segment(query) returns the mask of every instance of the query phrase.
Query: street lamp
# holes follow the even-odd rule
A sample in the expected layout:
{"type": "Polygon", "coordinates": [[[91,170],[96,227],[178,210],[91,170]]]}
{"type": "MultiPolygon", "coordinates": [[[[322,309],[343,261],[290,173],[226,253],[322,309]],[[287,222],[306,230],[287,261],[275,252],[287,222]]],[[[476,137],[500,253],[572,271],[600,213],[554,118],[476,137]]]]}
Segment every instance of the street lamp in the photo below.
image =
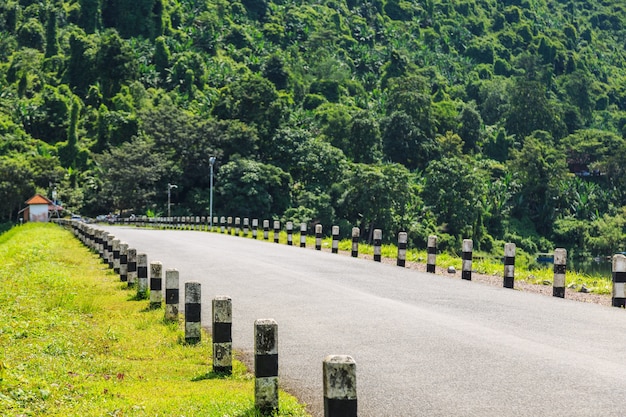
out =
{"type": "Polygon", "coordinates": [[[171,189],[173,188],[177,188],[177,185],[168,183],[168,204],[167,208],[168,214],[168,218],[171,217],[171,189]]]}
{"type": "Polygon", "coordinates": [[[213,156],[209,158],[210,168],[210,229],[213,230],[213,177],[214,165],[216,160],[217,159],[213,156]]]}

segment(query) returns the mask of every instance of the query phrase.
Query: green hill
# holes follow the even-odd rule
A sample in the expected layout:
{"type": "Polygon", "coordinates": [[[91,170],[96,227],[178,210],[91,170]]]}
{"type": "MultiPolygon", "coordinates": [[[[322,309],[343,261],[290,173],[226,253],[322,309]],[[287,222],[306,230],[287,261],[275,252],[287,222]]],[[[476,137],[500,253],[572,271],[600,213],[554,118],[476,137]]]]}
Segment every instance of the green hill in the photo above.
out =
{"type": "Polygon", "coordinates": [[[409,0],[230,1],[220,0],[45,0],[8,0],[0,8],[0,218],[15,220],[17,211],[35,190],[49,194],[54,187],[66,208],[89,215],[120,211],[166,215],[168,182],[172,184],[172,215],[209,213],[210,156],[215,156],[215,214],[319,221],[324,224],[384,229],[386,238],[407,229],[412,245],[423,245],[428,234],[438,233],[441,248],[458,248],[460,237],[471,237],[481,249],[500,248],[500,240],[513,241],[528,252],[547,251],[560,244],[583,253],[605,254],[624,249],[626,163],[626,4],[618,1],[552,0],[413,1],[409,0]]]}

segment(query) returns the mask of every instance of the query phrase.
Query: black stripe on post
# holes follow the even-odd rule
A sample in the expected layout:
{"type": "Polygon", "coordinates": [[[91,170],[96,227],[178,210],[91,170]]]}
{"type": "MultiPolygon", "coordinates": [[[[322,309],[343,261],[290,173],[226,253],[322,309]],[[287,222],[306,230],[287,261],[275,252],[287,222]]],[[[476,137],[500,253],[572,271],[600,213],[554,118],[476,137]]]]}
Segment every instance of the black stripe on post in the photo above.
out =
{"type": "Polygon", "coordinates": [[[193,303],[189,302],[185,304],[185,316],[186,322],[193,323],[200,322],[201,314],[201,303],[193,303]]]}
{"type": "Polygon", "coordinates": [[[180,301],[180,292],[179,288],[166,288],[166,294],[165,296],[166,300],[166,304],[178,304],[180,301]]]}
{"type": "Polygon", "coordinates": [[[232,323],[224,323],[214,322],[212,329],[212,337],[214,343],[219,343],[232,342],[232,323]]]}
{"type": "Polygon", "coordinates": [[[263,355],[257,354],[255,357],[255,375],[257,378],[274,377],[278,375],[278,354],[269,354],[263,355]]]}

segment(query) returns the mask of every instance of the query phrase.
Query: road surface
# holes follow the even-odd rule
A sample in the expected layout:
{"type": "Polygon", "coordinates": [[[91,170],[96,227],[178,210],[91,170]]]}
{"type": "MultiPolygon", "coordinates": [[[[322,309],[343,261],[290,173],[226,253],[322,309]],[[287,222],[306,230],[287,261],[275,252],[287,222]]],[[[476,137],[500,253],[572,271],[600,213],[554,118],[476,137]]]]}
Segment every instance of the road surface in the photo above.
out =
{"type": "Polygon", "coordinates": [[[164,269],[175,268],[180,271],[181,289],[185,281],[198,281],[202,283],[203,325],[210,327],[211,300],[216,296],[231,296],[233,303],[233,348],[249,356],[253,350],[253,324],[256,319],[273,318],[278,322],[280,385],[306,403],[314,416],[323,416],[322,379],[322,360],[328,354],[345,354],[354,357],[356,365],[359,417],[468,416],[626,416],[626,314],[624,310],[482,285],[452,277],[428,274],[366,260],[220,234],[194,231],[156,230],[121,227],[101,227],[147,255],[149,261],[162,261],[164,269]]]}

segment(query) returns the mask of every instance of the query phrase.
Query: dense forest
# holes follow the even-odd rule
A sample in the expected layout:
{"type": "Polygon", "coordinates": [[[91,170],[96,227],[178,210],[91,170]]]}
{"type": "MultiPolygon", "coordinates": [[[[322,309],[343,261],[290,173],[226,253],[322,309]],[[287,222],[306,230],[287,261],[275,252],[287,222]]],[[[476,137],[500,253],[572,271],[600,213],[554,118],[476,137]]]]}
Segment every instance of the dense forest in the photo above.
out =
{"type": "Polygon", "coordinates": [[[608,254],[626,247],[626,2],[614,0],[240,0],[10,0],[0,3],[0,219],[15,221],[26,199],[36,192],[51,196],[54,189],[65,209],[87,215],[110,213],[166,215],[169,183],[178,186],[171,189],[172,215],[201,215],[209,213],[210,158],[215,156],[214,214],[339,224],[344,233],[357,224],[366,232],[382,227],[387,239],[406,229],[412,245],[424,247],[428,234],[437,233],[441,249],[460,247],[460,238],[472,238],[478,248],[489,251],[510,240],[529,253],[565,246],[579,254],[608,254]]]}

